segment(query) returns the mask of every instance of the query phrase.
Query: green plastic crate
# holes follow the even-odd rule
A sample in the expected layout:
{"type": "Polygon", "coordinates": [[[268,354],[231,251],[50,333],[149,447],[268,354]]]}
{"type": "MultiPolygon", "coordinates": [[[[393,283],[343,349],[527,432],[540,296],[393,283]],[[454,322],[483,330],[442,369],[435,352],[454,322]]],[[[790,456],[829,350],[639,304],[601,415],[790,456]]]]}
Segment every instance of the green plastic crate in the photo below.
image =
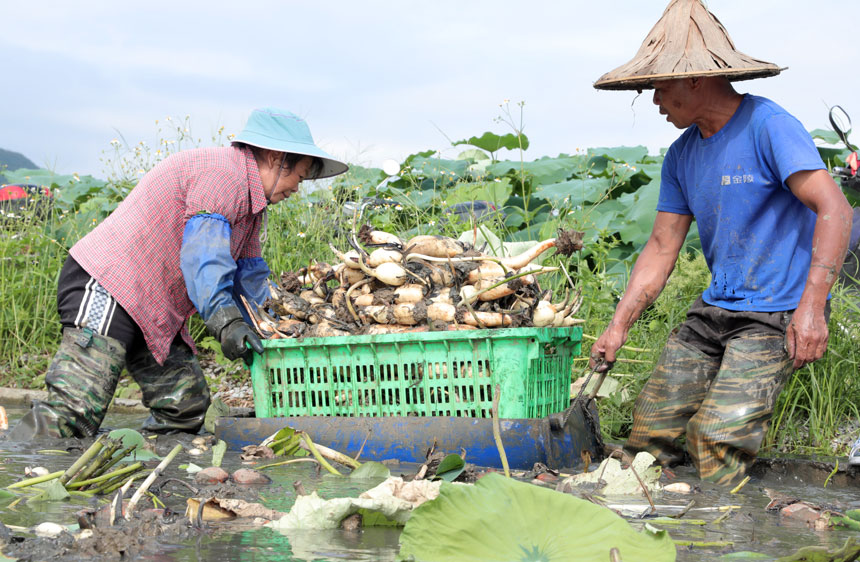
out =
{"type": "Polygon", "coordinates": [[[308,416],[427,416],[490,417],[494,386],[500,385],[499,417],[504,418],[535,418],[562,411],[569,404],[570,378],[573,359],[581,350],[582,328],[520,328],[293,339],[263,340],[264,354],[256,357],[251,367],[256,417],[308,416]]]}

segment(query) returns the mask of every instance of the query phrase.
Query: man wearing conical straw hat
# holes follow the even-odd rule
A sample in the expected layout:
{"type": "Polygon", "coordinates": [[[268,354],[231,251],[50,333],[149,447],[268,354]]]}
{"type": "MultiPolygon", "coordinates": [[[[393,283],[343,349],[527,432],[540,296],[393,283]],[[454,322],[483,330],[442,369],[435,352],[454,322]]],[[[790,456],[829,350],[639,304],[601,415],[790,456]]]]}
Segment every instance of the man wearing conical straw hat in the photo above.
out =
{"type": "Polygon", "coordinates": [[[694,218],[697,222],[703,250],[713,282],[690,308],[685,322],[672,332],[652,375],[635,402],[631,435],[625,447],[632,452],[648,450],[664,465],[682,462],[685,454],[679,439],[686,436],[686,450],[703,479],[726,484],[744,475],[754,459],[766,432],[776,398],[791,372],[822,357],[828,341],[829,292],[845,256],[853,210],[827,172],[810,136],[797,119],[769,99],[737,92],[731,82],[776,75],[783,69],[738,52],[722,25],[699,0],[672,0],[631,61],[601,77],[594,85],[598,89],[654,90],[653,101],[669,122],[684,131],[665,154],[657,213],[652,233],[634,267],[627,288],[608,327],[591,347],[592,366],[604,369],[613,362],[631,326],[664,288],[694,218]]]}

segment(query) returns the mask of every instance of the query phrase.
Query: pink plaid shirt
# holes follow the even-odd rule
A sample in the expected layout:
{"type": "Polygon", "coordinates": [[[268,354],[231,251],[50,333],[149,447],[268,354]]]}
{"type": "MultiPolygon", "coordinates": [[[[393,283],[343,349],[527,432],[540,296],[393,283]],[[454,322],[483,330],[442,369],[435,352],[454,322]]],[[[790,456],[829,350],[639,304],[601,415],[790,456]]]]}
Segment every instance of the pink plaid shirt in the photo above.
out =
{"type": "Polygon", "coordinates": [[[178,332],[196,353],[195,347],[187,327],[187,319],[196,311],[187,293],[184,277],[180,269],[180,252],[185,225],[189,218],[199,213],[223,214],[231,225],[231,253],[234,259],[261,257],[259,233],[267,202],[254,155],[247,147],[230,147],[188,150],[171,155],[148,172],[120,205],[100,224],[71,248],[70,255],[115,298],[141,328],[149,349],[160,364],[166,359],[172,341],[178,332]]]}

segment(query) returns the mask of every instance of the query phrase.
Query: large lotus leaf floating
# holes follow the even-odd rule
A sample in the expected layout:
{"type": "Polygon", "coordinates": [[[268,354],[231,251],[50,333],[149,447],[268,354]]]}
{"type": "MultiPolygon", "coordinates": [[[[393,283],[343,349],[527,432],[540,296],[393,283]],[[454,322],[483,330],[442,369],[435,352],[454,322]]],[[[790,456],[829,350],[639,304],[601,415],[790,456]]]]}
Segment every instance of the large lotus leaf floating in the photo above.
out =
{"type": "Polygon", "coordinates": [[[439,497],[415,508],[402,533],[400,557],[417,562],[461,562],[497,560],[531,562],[552,562],[574,560],[610,560],[610,549],[618,549],[621,559],[627,562],[640,560],[650,562],[674,561],[676,556],[675,546],[666,532],[634,531],[626,521],[610,510],[570,495],[513,480],[493,473],[481,479],[474,486],[443,482],[439,497]]]}

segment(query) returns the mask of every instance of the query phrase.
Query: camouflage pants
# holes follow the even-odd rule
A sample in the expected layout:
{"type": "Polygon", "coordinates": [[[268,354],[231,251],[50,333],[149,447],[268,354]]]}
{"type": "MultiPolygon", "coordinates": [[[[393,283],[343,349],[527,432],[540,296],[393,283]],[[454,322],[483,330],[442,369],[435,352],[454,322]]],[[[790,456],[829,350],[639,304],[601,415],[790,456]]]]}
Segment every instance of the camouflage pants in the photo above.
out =
{"type": "Polygon", "coordinates": [[[784,347],[784,336],[790,313],[733,312],[706,305],[700,300],[691,308],[687,321],[670,337],[653,373],[634,404],[633,427],[626,448],[632,452],[643,450],[650,452],[664,465],[681,463],[685,455],[679,438],[686,436],[686,449],[702,479],[726,484],[744,475],[753,462],[767,431],[776,399],[794,367],[784,347]]]}
{"type": "Polygon", "coordinates": [[[202,425],[210,400],[209,389],[199,364],[191,351],[181,338],[176,338],[163,365],[159,365],[145,346],[127,356],[124,346],[118,340],[77,329],[65,328],[63,339],[45,377],[48,394],[46,401],[34,403],[30,415],[42,417],[39,422],[43,429],[35,433],[56,437],[93,436],[102,424],[124,366],[141,388],[143,395],[143,404],[150,408],[151,416],[145,423],[143,429],[162,432],[177,430],[196,433],[202,425]]]}
{"type": "Polygon", "coordinates": [[[144,405],[150,408],[151,415],[144,425],[144,429],[163,432],[175,430],[197,432],[202,425],[210,400],[210,392],[201,368],[188,345],[177,335],[171,345],[169,354],[163,365],[159,365],[148,349],[140,328],[128,314],[73,258],[69,257],[61,271],[58,289],[58,311],[64,328],[62,341],[45,376],[48,398],[44,402],[34,401],[30,411],[10,433],[10,438],[25,439],[29,436],[42,435],[57,437],[92,436],[99,430],[124,367],[142,389],[144,405]]]}

